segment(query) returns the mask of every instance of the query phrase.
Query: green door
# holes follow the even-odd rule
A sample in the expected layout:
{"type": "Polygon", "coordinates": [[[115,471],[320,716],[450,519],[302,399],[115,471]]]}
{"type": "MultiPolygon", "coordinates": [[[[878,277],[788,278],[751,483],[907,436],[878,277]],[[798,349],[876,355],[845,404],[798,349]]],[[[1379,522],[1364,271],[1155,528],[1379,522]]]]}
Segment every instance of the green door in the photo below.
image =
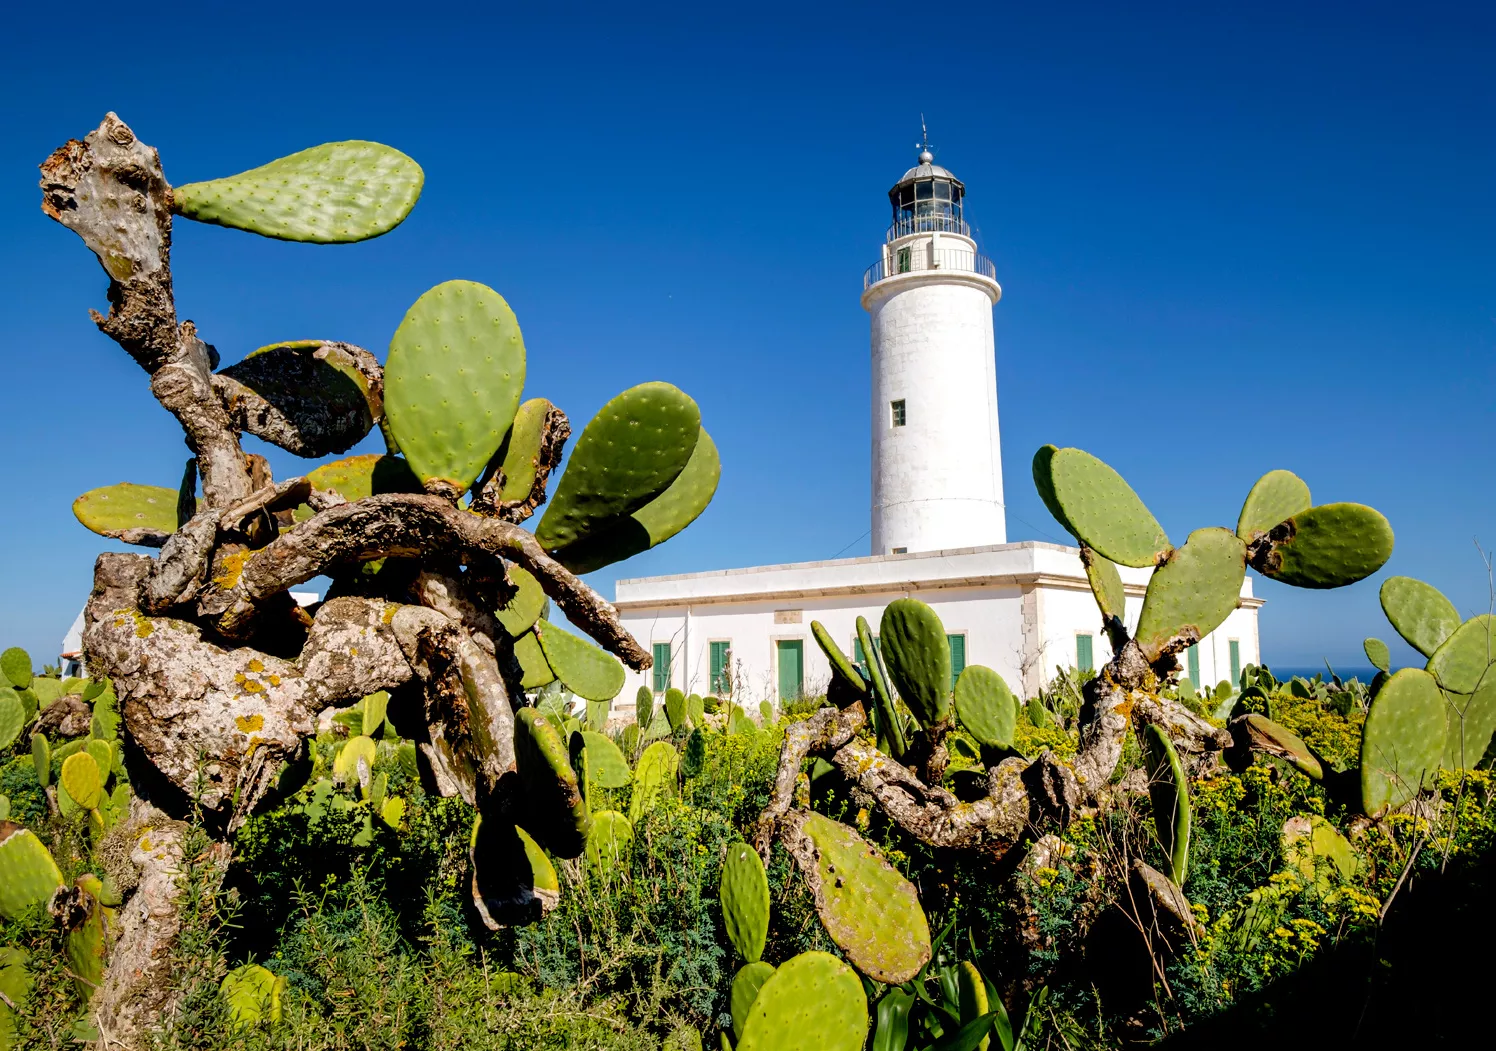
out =
{"type": "Polygon", "coordinates": [[[782,640],[777,642],[778,672],[778,693],[781,701],[799,700],[803,692],[803,640],[782,640]]]}

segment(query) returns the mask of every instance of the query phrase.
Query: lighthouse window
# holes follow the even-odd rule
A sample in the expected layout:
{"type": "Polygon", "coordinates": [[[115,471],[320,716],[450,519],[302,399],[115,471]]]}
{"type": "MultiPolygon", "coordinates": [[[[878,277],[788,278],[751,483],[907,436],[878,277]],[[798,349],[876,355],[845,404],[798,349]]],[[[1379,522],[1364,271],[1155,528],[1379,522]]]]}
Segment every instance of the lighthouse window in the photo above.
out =
{"type": "Polygon", "coordinates": [[[934,195],[937,200],[949,200],[951,195],[951,188],[949,183],[941,182],[934,183],[934,195]]]}
{"type": "Polygon", "coordinates": [[[916,200],[929,200],[932,196],[933,183],[929,182],[921,182],[915,184],[916,200]]]}
{"type": "Polygon", "coordinates": [[[906,409],[905,400],[901,399],[891,402],[891,422],[893,427],[901,427],[905,425],[906,421],[906,409]]]}

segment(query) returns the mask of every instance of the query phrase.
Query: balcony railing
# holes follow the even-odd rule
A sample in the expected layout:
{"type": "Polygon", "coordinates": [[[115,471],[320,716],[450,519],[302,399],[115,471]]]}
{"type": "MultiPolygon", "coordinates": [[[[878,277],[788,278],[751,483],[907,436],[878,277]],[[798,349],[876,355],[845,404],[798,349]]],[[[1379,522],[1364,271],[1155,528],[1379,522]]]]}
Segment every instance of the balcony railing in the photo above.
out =
{"type": "Polygon", "coordinates": [[[909,235],[921,233],[944,232],[954,233],[970,237],[970,228],[968,224],[956,217],[940,215],[920,215],[900,218],[894,221],[889,227],[886,234],[886,241],[890,242],[909,235]]]}
{"type": "Polygon", "coordinates": [[[864,276],[864,290],[883,280],[903,274],[933,271],[951,271],[973,273],[995,280],[995,268],[990,259],[974,251],[958,249],[932,248],[927,245],[910,245],[890,252],[887,257],[868,268],[864,276]]]}

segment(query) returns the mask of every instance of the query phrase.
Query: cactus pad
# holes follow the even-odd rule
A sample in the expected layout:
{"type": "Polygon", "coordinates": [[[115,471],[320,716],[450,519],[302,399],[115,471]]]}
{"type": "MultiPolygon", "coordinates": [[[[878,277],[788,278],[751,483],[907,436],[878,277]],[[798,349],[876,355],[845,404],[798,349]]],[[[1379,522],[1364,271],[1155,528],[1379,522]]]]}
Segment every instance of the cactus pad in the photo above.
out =
{"type": "Polygon", "coordinates": [[[362,707],[361,732],[363,736],[372,737],[384,722],[386,717],[389,695],[387,691],[381,690],[362,698],[362,707]]]}
{"type": "Polygon", "coordinates": [[[1266,533],[1282,522],[1310,508],[1312,504],[1309,488],[1299,477],[1286,470],[1273,470],[1264,475],[1253,485],[1243,505],[1236,530],[1237,536],[1245,542],[1251,542],[1257,535],[1266,533]]]}
{"type": "Polygon", "coordinates": [[[7,750],[17,740],[24,728],[27,720],[25,707],[16,691],[10,687],[0,687],[0,750],[7,750]]]}
{"type": "Polygon", "coordinates": [[[374,741],[368,736],[359,735],[348,739],[334,759],[332,769],[333,778],[335,782],[346,785],[360,784],[364,779],[359,770],[359,760],[363,761],[365,774],[371,772],[377,757],[377,747],[374,741]]]}
{"type": "Polygon", "coordinates": [[[1390,673],[1390,651],[1386,643],[1380,639],[1368,636],[1363,642],[1363,649],[1367,659],[1374,668],[1383,673],[1390,673]]]}
{"type": "Polygon", "coordinates": [[[1031,470],[1036,489],[1046,507],[1059,524],[1074,537],[1076,533],[1066,518],[1064,509],[1059,502],[1052,483],[1051,467],[1052,459],[1059,449],[1050,443],[1037,450],[1031,464],[1031,470]]]}
{"type": "Polygon", "coordinates": [[[79,996],[87,999],[101,984],[108,941],[107,933],[114,910],[104,907],[99,900],[103,883],[90,873],[75,879],[73,893],[76,901],[86,912],[82,923],[72,927],[63,938],[63,952],[79,996]]]}
{"type": "Polygon", "coordinates": [[[46,904],[63,881],[61,873],[47,848],[31,831],[9,821],[0,821],[0,918],[14,922],[33,906],[46,904]]]}
{"type": "Polygon", "coordinates": [[[263,166],[228,177],[174,187],[173,210],[186,218],[243,230],[276,239],[317,243],[351,243],[376,237],[391,230],[405,219],[420,196],[425,176],[417,162],[389,145],[354,140],[322,144],[278,159],[263,166]]]}
{"type": "MultiPolygon", "coordinates": [[[[312,340],[262,347],[219,373],[258,394],[265,404],[257,409],[268,417],[277,444],[296,455],[306,457],[319,457],[348,450],[368,433],[383,410],[377,395],[371,397],[368,378],[360,371],[353,356],[338,344],[312,340]]],[[[229,402],[232,413],[239,393],[230,386],[229,402]]]]}
{"type": "Polygon", "coordinates": [[[700,413],[694,401],[669,383],[651,382],[633,387],[610,400],[585,427],[569,458],[565,472],[534,534],[549,551],[559,552],[644,506],[664,492],[689,463],[700,433],[700,413]]]}
{"type": "Polygon", "coordinates": [[[1432,585],[1406,576],[1394,576],[1386,579],[1380,588],[1380,599],[1383,610],[1389,621],[1404,639],[1426,657],[1430,657],[1461,625],[1461,618],[1454,604],[1432,585]]]}
{"type": "Polygon", "coordinates": [[[789,959],[764,981],[748,1012],[737,1051],[861,1051],[868,1031],[867,1001],[861,982],[853,970],[835,957],[823,952],[806,952],[789,959]]]}
{"type": "Polygon", "coordinates": [[[654,695],[648,686],[641,685],[636,692],[635,705],[636,723],[641,727],[646,728],[650,726],[653,720],[654,712],[654,695]]]}
{"type": "Polygon", "coordinates": [[[995,748],[1011,748],[1016,726],[1018,702],[1004,680],[996,671],[981,665],[969,665],[959,674],[954,693],[955,709],[962,725],[980,744],[995,748]]]}
{"type": "Polygon", "coordinates": [[[534,627],[547,663],[564,686],[573,693],[587,700],[597,701],[610,700],[618,695],[624,684],[626,673],[618,659],[590,642],[547,622],[534,627]]]}
{"type": "Polygon", "coordinates": [[[821,622],[817,620],[812,620],[810,626],[813,637],[827,659],[833,675],[859,694],[866,693],[868,684],[851,660],[844,654],[821,622]]]}
{"type": "Polygon", "coordinates": [[[761,959],[767,935],[770,909],[770,895],[765,869],[757,852],[746,842],[739,840],[728,843],[723,864],[719,893],[726,932],[730,941],[744,960],[751,963],[761,959]]]}
{"type": "Polygon", "coordinates": [[[514,420],[526,372],[526,356],[520,329],[512,310],[496,291],[472,281],[447,281],[427,291],[411,307],[392,338],[385,373],[385,409],[390,427],[407,462],[424,483],[439,482],[460,492],[469,488],[495,453],[514,420]]]}
{"type": "Polygon", "coordinates": [[[1446,693],[1447,719],[1446,739],[1443,765],[1450,770],[1473,769],[1484,759],[1496,734],[1496,681],[1491,681],[1473,694],[1446,693]]]}
{"type": "Polygon", "coordinates": [[[96,739],[90,739],[85,746],[85,752],[93,759],[99,772],[101,785],[107,782],[111,774],[114,761],[114,749],[108,741],[96,739]]]}
{"type": "Polygon", "coordinates": [[[928,923],[913,886],[889,864],[879,851],[849,827],[813,812],[799,811],[788,816],[786,831],[799,842],[790,847],[813,890],[819,916],[827,932],[858,970],[875,980],[895,985],[912,978],[930,958],[931,944],[928,923]]]}
{"type": "Polygon", "coordinates": [[[1496,683],[1496,639],[1496,616],[1484,614],[1464,622],[1440,645],[1430,658],[1427,669],[1444,689],[1461,694],[1472,694],[1486,686],[1496,683]]]}
{"type": "Polygon", "coordinates": [[[0,999],[0,1051],[12,1051],[19,1047],[19,1035],[16,1024],[16,1012],[30,998],[33,982],[28,966],[29,958],[27,951],[18,947],[0,947],[0,999]]]}
{"type": "Polygon", "coordinates": [[[538,581],[526,570],[516,565],[508,565],[507,572],[510,580],[516,587],[516,594],[505,606],[497,611],[497,618],[510,636],[518,636],[531,629],[541,617],[548,600],[538,581]]]}
{"type": "Polygon", "coordinates": [[[581,731],[588,755],[590,779],[597,786],[608,789],[624,788],[630,781],[632,776],[627,763],[619,747],[604,734],[590,730],[581,731]]]}
{"type": "Polygon", "coordinates": [[[1218,628],[1237,606],[1246,567],[1246,547],[1239,537],[1222,528],[1205,528],[1193,532],[1184,546],[1171,551],[1150,579],[1135,634],[1136,640],[1145,658],[1153,663],[1165,653],[1178,652],[1218,628]]]}
{"type": "Polygon", "coordinates": [[[1081,557],[1091,589],[1104,623],[1110,626],[1114,620],[1118,626],[1124,624],[1126,619],[1125,590],[1116,564],[1088,547],[1081,546],[1081,557]]]}
{"type": "Polygon", "coordinates": [[[1149,723],[1144,727],[1143,736],[1148,758],[1149,776],[1149,791],[1158,841],[1170,860],[1170,879],[1179,887],[1186,880],[1192,819],[1188,780],[1181,762],[1171,740],[1156,724],[1149,723]]]}
{"type": "Polygon", "coordinates": [[[1318,815],[1300,815],[1287,819],[1281,838],[1285,862],[1296,869],[1311,881],[1323,892],[1332,886],[1337,873],[1347,879],[1354,875],[1357,867],[1357,859],[1350,842],[1326,819],[1318,815]]]}
{"type": "Polygon", "coordinates": [[[695,693],[688,695],[686,702],[687,717],[692,727],[699,728],[703,726],[705,713],[703,697],[695,693]]]}
{"type": "Polygon", "coordinates": [[[1446,705],[1433,676],[1419,669],[1403,669],[1389,677],[1373,699],[1365,720],[1360,751],[1360,772],[1362,803],[1365,813],[1374,817],[1408,802],[1430,783],[1444,753],[1446,733],[1446,705]]]}
{"type": "Polygon", "coordinates": [[[60,783],[72,801],[85,811],[98,808],[102,791],[102,784],[98,767],[93,758],[84,752],[76,752],[63,761],[59,778],[60,783]]]}
{"type": "Polygon", "coordinates": [[[496,817],[485,820],[480,816],[475,820],[470,842],[469,855],[472,872],[470,891],[474,904],[486,926],[493,930],[505,925],[521,925],[535,922],[559,903],[559,882],[553,865],[532,837],[523,829],[496,817]]]}
{"type": "Polygon", "coordinates": [[[917,599],[900,598],[886,606],[880,623],[880,640],[890,679],[900,695],[922,726],[930,727],[948,717],[951,683],[951,658],[949,642],[942,623],[932,608],[917,599]]]}
{"type": "Polygon", "coordinates": [[[27,651],[19,647],[10,647],[0,654],[0,678],[17,690],[31,688],[33,677],[31,658],[27,651]]]}
{"type": "Polygon", "coordinates": [[[869,685],[873,697],[879,735],[890,756],[897,760],[901,759],[906,748],[901,726],[901,722],[893,701],[893,695],[878,647],[874,642],[868,621],[860,615],[855,622],[858,640],[869,675],[869,685]]]}
{"type": "Polygon", "coordinates": [[[686,696],[683,691],[673,687],[666,690],[664,705],[665,714],[672,733],[678,731],[685,725],[686,713],[686,696]]]}
{"type": "Polygon", "coordinates": [[[534,708],[521,708],[515,715],[515,760],[523,791],[526,822],[541,845],[564,858],[574,858],[582,854],[590,826],[590,817],[566,745],[555,727],[534,708]]]}
{"type": "Polygon", "coordinates": [[[125,482],[91,490],[78,497],[72,505],[73,513],[84,526],[100,535],[115,537],[126,530],[144,528],[172,534],[177,528],[177,490],[125,482]]]}
{"type": "MultiPolygon", "coordinates": [[[[1249,735],[1255,745],[1268,753],[1284,760],[1313,780],[1322,780],[1324,776],[1324,766],[1304,741],[1291,731],[1258,712],[1249,712],[1244,716],[1249,728],[1249,735]]],[[[1262,692],[1256,686],[1248,688],[1262,692]]],[[[1245,690],[1241,698],[1246,699],[1245,690]]]]}
{"type": "Polygon", "coordinates": [[[526,690],[538,689],[555,681],[556,677],[546,658],[539,641],[533,631],[527,631],[514,640],[513,651],[522,671],[522,688],[526,690]]]}
{"type": "Polygon", "coordinates": [[[505,478],[498,498],[503,502],[522,502],[530,496],[538,469],[547,418],[557,408],[545,398],[533,398],[522,402],[516,411],[512,424],[497,452],[505,478]]]}
{"type": "Polygon", "coordinates": [[[645,749],[638,762],[634,774],[634,786],[628,815],[631,823],[637,826],[641,820],[654,806],[661,796],[668,795],[674,791],[678,764],[678,752],[666,741],[656,741],[645,749]]]}
{"type": "Polygon", "coordinates": [[[746,963],[735,975],[730,991],[729,1004],[734,1036],[740,1040],[751,1009],[763,985],[775,970],[773,965],[760,961],[746,963]]]}
{"type": "Polygon", "coordinates": [[[1358,581],[1380,569],[1391,555],[1394,539],[1390,525],[1380,513],[1369,507],[1353,503],[1335,503],[1310,508],[1281,523],[1267,535],[1271,543],[1251,564],[1265,575],[1292,586],[1319,589],[1341,587],[1358,581]]]}
{"type": "Polygon", "coordinates": [[[592,826],[588,834],[585,853],[588,862],[599,875],[606,876],[627,869],[633,838],[633,827],[626,816],[617,811],[605,810],[594,814],[592,826]]]}
{"type": "Polygon", "coordinates": [[[51,764],[51,751],[49,741],[43,733],[33,733],[30,738],[34,769],[40,787],[46,788],[50,782],[51,764]]]}
{"type": "Polygon", "coordinates": [[[1145,505],[1115,470],[1094,456],[1079,449],[1067,448],[1053,452],[1048,461],[1049,485],[1064,516],[1061,520],[1079,540],[1113,562],[1131,567],[1151,567],[1171,546],[1165,532],[1145,505]]]}
{"type": "Polygon", "coordinates": [[[282,999],[288,988],[288,981],[258,964],[244,964],[228,973],[220,984],[220,994],[226,1004],[233,1023],[239,1027],[253,1027],[265,1022],[278,1023],[282,1017],[282,999]]]}

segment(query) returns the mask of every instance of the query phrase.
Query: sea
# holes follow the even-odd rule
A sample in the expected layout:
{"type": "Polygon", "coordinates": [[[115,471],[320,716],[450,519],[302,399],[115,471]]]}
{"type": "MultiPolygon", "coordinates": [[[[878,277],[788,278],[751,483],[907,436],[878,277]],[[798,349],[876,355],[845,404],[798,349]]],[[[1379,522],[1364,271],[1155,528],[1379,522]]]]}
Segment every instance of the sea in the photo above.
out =
{"type": "MultiPolygon", "coordinates": [[[[1327,680],[1332,676],[1324,663],[1314,666],[1301,666],[1268,664],[1267,666],[1277,680],[1284,683],[1295,676],[1311,680],[1316,674],[1327,680]]],[[[1334,675],[1338,675],[1343,682],[1354,678],[1368,685],[1377,673],[1375,668],[1369,666],[1353,665],[1339,666],[1331,665],[1334,675]]]]}

